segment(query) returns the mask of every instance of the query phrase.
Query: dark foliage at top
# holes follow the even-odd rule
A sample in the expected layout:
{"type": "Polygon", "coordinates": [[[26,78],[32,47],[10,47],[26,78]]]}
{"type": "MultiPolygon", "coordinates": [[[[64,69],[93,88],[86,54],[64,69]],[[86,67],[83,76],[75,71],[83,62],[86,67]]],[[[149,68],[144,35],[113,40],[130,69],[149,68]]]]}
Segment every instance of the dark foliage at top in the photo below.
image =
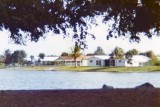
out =
{"type": "Polygon", "coordinates": [[[73,37],[76,41],[76,44],[79,44],[85,46],[85,41],[86,37],[90,35],[90,36],[94,37],[94,35],[87,32],[90,27],[90,24],[96,24],[96,16],[104,16],[103,22],[105,23],[111,20],[114,22],[109,30],[107,29],[109,33],[106,33],[107,39],[112,37],[116,37],[116,38],[121,36],[128,37],[132,40],[139,41],[140,39],[139,33],[143,33],[149,38],[155,35],[159,35],[160,31],[160,0],[142,0],[139,3],[138,0],[0,0],[0,29],[4,28],[10,30],[11,34],[11,38],[17,43],[23,43],[26,38],[29,37],[31,41],[38,41],[39,38],[44,36],[43,34],[47,32],[52,31],[56,34],[60,34],[60,33],[64,35],[64,37],[68,35],[67,29],[70,28],[74,32],[73,37]],[[21,32],[25,32],[25,35],[21,32]]]}

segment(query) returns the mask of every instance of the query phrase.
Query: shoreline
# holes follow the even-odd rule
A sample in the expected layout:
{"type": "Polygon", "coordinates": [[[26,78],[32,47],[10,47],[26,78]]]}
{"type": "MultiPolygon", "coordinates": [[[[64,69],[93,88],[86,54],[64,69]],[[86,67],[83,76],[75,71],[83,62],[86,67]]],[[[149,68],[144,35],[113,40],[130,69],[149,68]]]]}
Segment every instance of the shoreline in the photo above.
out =
{"type": "Polygon", "coordinates": [[[16,90],[0,91],[0,107],[159,107],[160,105],[160,88],[153,88],[137,89],[131,88],[123,89],[117,88],[119,89],[89,89],[59,90],[16,90]]]}
{"type": "Polygon", "coordinates": [[[25,67],[10,67],[2,69],[0,69],[1,70],[11,71],[14,70],[12,71],[16,70],[29,71],[66,71],[81,72],[108,72],[123,73],[138,73],[149,72],[147,73],[152,72],[159,72],[160,70],[160,66],[151,66],[135,67],[84,67],[80,66],[82,67],[76,67],[78,68],[71,66],[27,66],[25,67]]]}

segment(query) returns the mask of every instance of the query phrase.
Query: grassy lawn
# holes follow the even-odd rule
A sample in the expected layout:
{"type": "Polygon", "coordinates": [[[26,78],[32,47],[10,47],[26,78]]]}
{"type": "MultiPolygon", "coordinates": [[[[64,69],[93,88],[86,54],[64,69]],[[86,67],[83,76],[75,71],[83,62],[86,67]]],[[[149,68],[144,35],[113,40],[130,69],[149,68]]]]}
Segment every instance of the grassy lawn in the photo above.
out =
{"type": "Polygon", "coordinates": [[[76,67],[68,67],[64,66],[62,67],[55,67],[56,70],[61,70],[59,71],[63,70],[62,71],[64,70],[69,71],[94,71],[109,72],[138,72],[153,71],[160,71],[160,66],[151,66],[137,67],[80,67],[74,68],[76,67]]]}
{"type": "Polygon", "coordinates": [[[27,67],[22,67],[18,69],[23,70],[29,70],[44,71],[49,70],[53,71],[57,70],[55,71],[89,71],[93,69],[95,70],[98,69],[96,70],[103,68],[101,67],[79,67],[75,68],[77,67],[65,66],[29,66],[27,67]]]}
{"type": "MultiPolygon", "coordinates": [[[[29,70],[42,71],[50,70],[53,71],[71,71],[84,72],[88,71],[92,72],[90,71],[97,72],[143,72],[150,71],[148,72],[153,71],[151,72],[156,71],[160,71],[160,66],[151,66],[135,67],[79,67],[75,68],[77,67],[67,66],[31,66],[27,67],[24,67],[18,68],[18,70],[29,70]]],[[[17,70],[17,69],[14,69],[14,66],[13,69],[14,70],[16,70],[17,70]]]]}
{"type": "Polygon", "coordinates": [[[0,69],[5,69],[7,67],[3,64],[1,64],[0,67],[0,69]]]}
{"type": "Polygon", "coordinates": [[[29,66],[25,67],[21,67],[20,70],[29,70],[42,71],[50,70],[54,70],[54,66],[29,66]]]}

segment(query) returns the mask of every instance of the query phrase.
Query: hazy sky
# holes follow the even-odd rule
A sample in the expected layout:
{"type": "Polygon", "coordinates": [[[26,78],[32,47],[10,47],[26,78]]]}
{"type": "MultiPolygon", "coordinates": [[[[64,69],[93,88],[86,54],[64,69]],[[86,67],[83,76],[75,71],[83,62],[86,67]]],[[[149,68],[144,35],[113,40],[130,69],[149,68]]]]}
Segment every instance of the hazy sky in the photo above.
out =
{"type": "MultiPolygon", "coordinates": [[[[31,55],[37,55],[40,53],[44,53],[47,55],[59,55],[63,52],[70,52],[70,48],[74,45],[74,40],[73,42],[72,37],[66,38],[64,39],[62,35],[54,35],[51,33],[46,34],[48,38],[44,39],[40,39],[37,43],[28,41],[26,44],[26,46],[13,44],[14,43],[10,43],[8,37],[10,33],[7,31],[2,31],[4,32],[0,32],[0,41],[1,45],[0,48],[0,52],[2,55],[5,49],[9,49],[13,52],[15,50],[25,50],[28,55],[28,57],[31,55]]],[[[160,54],[160,45],[159,47],[160,41],[160,37],[154,37],[151,39],[146,38],[148,37],[142,36],[143,37],[140,43],[133,43],[129,42],[129,38],[117,38],[119,39],[111,38],[110,40],[106,40],[106,34],[105,32],[106,26],[103,25],[92,28],[89,32],[90,32],[94,33],[96,37],[96,40],[95,40],[90,37],[87,38],[88,49],[86,49],[85,48],[84,53],[92,53],[96,50],[97,46],[101,46],[105,52],[107,54],[111,53],[112,50],[117,46],[118,46],[124,49],[125,52],[130,49],[136,48],[138,50],[142,52],[149,50],[151,50],[155,52],[156,54],[160,54]]]]}

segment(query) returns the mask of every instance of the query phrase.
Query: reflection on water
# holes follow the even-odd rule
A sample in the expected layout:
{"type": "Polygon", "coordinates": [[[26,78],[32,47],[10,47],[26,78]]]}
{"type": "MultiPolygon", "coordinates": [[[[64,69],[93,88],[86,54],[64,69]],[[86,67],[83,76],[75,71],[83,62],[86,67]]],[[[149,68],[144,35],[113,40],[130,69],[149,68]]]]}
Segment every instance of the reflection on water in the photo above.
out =
{"type": "Polygon", "coordinates": [[[146,82],[150,82],[152,84],[156,87],[160,87],[159,80],[160,82],[160,73],[156,72],[150,73],[116,73],[96,72],[68,72],[70,71],[65,72],[45,71],[36,72],[34,71],[0,71],[0,90],[30,90],[53,89],[92,89],[101,88],[103,84],[105,84],[113,86],[115,88],[133,88],[138,85],[142,84],[146,82]]]}

